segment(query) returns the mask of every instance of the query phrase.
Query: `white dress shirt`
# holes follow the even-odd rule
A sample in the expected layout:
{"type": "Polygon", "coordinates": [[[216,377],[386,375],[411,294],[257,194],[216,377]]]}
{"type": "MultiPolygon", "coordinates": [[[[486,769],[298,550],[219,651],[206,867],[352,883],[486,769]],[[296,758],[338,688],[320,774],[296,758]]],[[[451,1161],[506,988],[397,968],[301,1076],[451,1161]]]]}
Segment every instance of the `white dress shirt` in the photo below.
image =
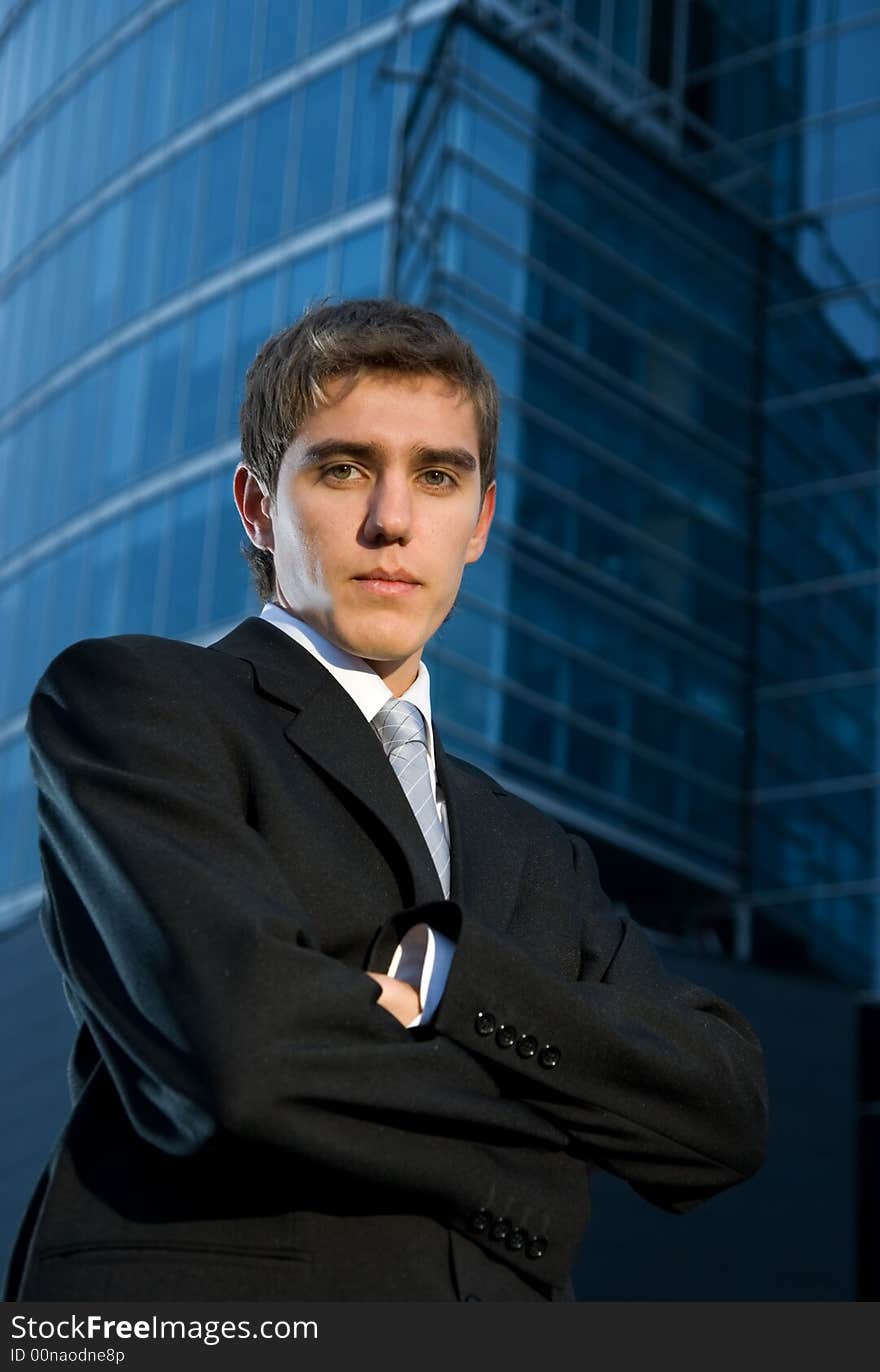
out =
{"type": "MultiPolygon", "coordinates": [[[[371,666],[364,660],[338,647],[310,625],[276,604],[266,602],[260,616],[287,634],[313,655],[343,687],[370,723],[380,708],[395,695],[371,666]]],[[[411,1028],[430,1019],[442,996],[455,948],[454,942],[425,923],[418,923],[407,932],[395,950],[387,974],[411,984],[419,993],[421,1011],[404,1027],[411,1028]]],[[[425,718],[427,751],[432,788],[439,817],[449,842],[445,801],[437,785],[432,729],[429,672],[424,662],[420,662],[416,679],[399,698],[415,704],[425,718]]]]}

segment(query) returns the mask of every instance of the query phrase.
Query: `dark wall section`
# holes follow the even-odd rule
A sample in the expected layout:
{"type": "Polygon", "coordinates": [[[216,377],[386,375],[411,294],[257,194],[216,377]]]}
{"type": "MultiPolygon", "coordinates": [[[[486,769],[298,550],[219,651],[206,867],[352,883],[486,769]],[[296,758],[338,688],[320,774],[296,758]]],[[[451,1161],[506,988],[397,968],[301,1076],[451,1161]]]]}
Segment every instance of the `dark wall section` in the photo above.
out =
{"type": "Polygon", "coordinates": [[[746,1014],[764,1044],[770,1093],[770,1131],[767,1161],[759,1174],[684,1216],[669,1215],[649,1205],[624,1184],[606,1175],[594,1176],[594,1214],[575,1269],[575,1289],[580,1300],[774,1300],[785,1301],[850,1300],[856,1298],[857,1223],[856,1218],[856,1005],[851,994],[822,982],[663,951],[664,962],[672,970],[717,992],[746,1014]]]}

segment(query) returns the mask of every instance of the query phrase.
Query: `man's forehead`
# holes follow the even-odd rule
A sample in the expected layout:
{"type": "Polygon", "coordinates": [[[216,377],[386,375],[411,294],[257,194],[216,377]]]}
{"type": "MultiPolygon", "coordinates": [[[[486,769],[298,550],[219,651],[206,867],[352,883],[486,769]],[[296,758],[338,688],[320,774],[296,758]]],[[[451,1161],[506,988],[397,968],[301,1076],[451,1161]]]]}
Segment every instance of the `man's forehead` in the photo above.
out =
{"type": "MultiPolygon", "coordinates": [[[[309,442],[334,434],[374,443],[377,448],[384,446],[382,432],[366,433],[358,426],[358,391],[366,397],[364,389],[371,390],[371,383],[376,381],[381,385],[403,384],[416,397],[421,386],[426,383],[443,397],[451,399],[456,412],[460,413],[470,431],[466,438],[466,446],[479,447],[479,430],[476,408],[466,388],[455,381],[433,373],[398,374],[383,370],[370,372],[360,376],[354,373],[336,375],[320,385],[327,398],[326,402],[317,401],[305,416],[289,443],[286,452],[296,447],[299,451],[309,442]],[[344,403],[355,392],[350,407],[344,403]]],[[[449,435],[449,441],[461,444],[465,435],[449,435]]],[[[378,419],[383,417],[380,409],[378,419]]]]}

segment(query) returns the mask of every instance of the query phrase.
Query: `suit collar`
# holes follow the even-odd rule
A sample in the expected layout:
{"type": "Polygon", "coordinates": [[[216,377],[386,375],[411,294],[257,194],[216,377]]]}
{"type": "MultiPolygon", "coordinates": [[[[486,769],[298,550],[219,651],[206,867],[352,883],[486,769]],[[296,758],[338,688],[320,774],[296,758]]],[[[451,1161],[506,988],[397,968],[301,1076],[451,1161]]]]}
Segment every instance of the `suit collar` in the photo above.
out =
{"type": "Polygon", "coordinates": [[[249,662],[254,671],[256,683],[263,694],[273,697],[281,703],[297,710],[302,709],[317,692],[327,689],[328,681],[344,696],[344,691],[315,657],[293,639],[281,636],[277,628],[258,616],[250,616],[210,646],[210,650],[220,650],[249,662]]]}
{"type": "Polygon", "coordinates": [[[384,831],[383,847],[396,871],[406,905],[444,898],[439,879],[420,829],[376,733],[348,692],[306,648],[265,620],[255,616],[247,619],[210,647],[250,662],[258,691],[294,711],[282,728],[286,738],[333,785],[342,787],[349,793],[349,803],[360,807],[365,828],[384,831]]]}
{"type": "MultiPolygon", "coordinates": [[[[368,721],[393,697],[388,685],[367,661],[337,646],[313,626],[275,603],[266,602],[259,618],[274,624],[279,631],[292,638],[312,654],[352,697],[368,721]]],[[[427,724],[426,739],[432,766],[434,762],[430,676],[426,664],[420,660],[415,680],[400,698],[414,704],[420,711],[427,724]]]]}
{"type": "MultiPolygon", "coordinates": [[[[284,726],[285,737],[332,783],[343,787],[363,810],[365,827],[383,830],[391,845],[384,844],[398,873],[405,905],[414,905],[443,899],[441,886],[420,829],[373,728],[348,693],[307,649],[266,621],[253,615],[209,647],[247,661],[253,669],[256,689],[295,712],[284,726]]],[[[493,793],[505,794],[490,778],[447,754],[434,725],[433,738],[438,783],[445,799],[451,848],[450,899],[465,902],[487,921],[503,928],[513,910],[522,859],[520,835],[493,793]]]]}

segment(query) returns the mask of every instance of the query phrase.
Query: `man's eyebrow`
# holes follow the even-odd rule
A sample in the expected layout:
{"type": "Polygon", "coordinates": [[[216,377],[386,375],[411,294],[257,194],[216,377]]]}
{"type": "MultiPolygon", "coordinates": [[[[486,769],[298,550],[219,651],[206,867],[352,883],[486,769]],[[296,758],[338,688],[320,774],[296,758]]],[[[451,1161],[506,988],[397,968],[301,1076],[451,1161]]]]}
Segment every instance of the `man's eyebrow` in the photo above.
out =
{"type": "Polygon", "coordinates": [[[359,457],[367,459],[375,459],[378,455],[378,450],[374,444],[331,437],[311,444],[304,450],[302,457],[302,466],[308,466],[315,465],[326,457],[343,454],[354,457],[359,457]]]}
{"type": "MultiPolygon", "coordinates": [[[[344,455],[375,462],[381,459],[383,451],[378,445],[354,440],[329,437],[311,444],[303,451],[301,467],[311,467],[329,456],[344,455]]],[[[418,445],[412,449],[413,456],[422,461],[454,466],[470,473],[478,470],[478,459],[468,450],[456,447],[438,448],[422,445],[418,445]]]]}
{"type": "Polygon", "coordinates": [[[477,471],[479,466],[478,459],[468,450],[456,447],[442,448],[436,448],[418,445],[413,451],[420,459],[458,467],[463,470],[471,472],[477,471]]]}

